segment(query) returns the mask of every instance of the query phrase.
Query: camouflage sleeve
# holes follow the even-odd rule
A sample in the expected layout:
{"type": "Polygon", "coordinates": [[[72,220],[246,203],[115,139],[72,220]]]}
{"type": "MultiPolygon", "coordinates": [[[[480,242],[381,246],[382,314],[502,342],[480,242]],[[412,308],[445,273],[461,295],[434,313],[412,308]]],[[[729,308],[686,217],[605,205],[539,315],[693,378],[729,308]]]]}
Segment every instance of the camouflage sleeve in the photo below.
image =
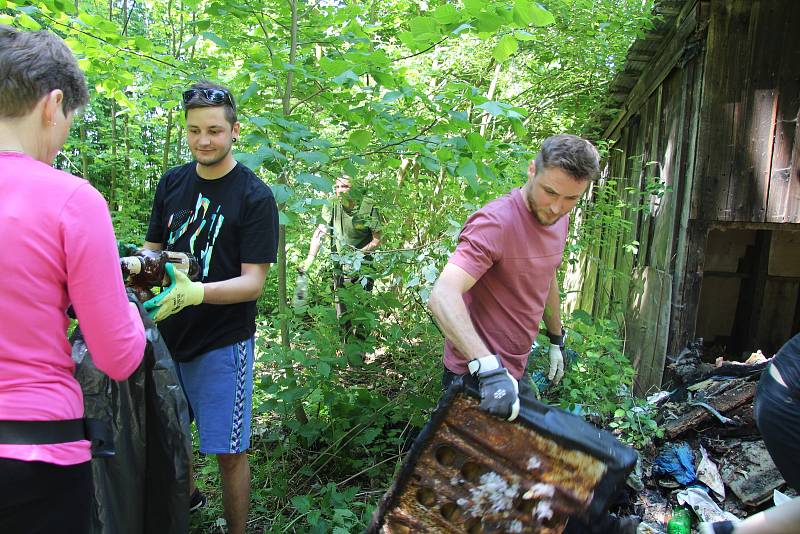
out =
{"type": "Polygon", "coordinates": [[[360,212],[362,213],[365,220],[365,225],[373,231],[382,231],[382,220],[376,204],[373,199],[369,197],[365,197],[362,201],[360,212]]]}

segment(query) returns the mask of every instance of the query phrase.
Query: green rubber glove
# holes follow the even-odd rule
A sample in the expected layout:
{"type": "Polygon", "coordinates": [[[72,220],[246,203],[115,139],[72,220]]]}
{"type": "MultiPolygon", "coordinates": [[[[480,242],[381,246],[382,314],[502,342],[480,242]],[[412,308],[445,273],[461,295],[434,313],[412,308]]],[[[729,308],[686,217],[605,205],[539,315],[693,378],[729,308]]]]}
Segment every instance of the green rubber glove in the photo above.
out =
{"type": "Polygon", "coordinates": [[[152,319],[157,322],[162,320],[178,312],[188,306],[202,304],[204,296],[204,285],[200,282],[192,282],[185,273],[179,270],[175,270],[172,264],[167,263],[165,267],[171,280],[170,285],[165,288],[156,296],[142,304],[152,319]]]}

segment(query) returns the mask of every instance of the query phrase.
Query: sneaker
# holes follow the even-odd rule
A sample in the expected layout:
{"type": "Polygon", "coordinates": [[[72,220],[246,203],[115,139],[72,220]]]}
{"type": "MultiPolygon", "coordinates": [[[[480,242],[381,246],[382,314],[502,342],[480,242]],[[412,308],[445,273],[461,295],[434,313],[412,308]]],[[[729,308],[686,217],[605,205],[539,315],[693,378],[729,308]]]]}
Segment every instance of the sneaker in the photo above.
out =
{"type": "Polygon", "coordinates": [[[203,492],[202,493],[197,487],[190,498],[190,504],[189,509],[190,513],[194,512],[205,506],[207,502],[207,498],[203,492]]]}

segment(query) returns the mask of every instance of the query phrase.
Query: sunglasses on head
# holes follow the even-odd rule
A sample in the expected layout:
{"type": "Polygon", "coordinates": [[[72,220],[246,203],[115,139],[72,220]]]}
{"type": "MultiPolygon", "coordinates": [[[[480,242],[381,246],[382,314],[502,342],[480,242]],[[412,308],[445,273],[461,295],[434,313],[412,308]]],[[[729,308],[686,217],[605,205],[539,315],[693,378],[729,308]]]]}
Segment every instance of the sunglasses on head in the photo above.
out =
{"type": "Polygon", "coordinates": [[[199,97],[210,103],[217,104],[222,104],[227,101],[234,108],[233,100],[227,91],[219,89],[190,89],[183,92],[182,95],[184,105],[189,104],[194,98],[199,97]]]}

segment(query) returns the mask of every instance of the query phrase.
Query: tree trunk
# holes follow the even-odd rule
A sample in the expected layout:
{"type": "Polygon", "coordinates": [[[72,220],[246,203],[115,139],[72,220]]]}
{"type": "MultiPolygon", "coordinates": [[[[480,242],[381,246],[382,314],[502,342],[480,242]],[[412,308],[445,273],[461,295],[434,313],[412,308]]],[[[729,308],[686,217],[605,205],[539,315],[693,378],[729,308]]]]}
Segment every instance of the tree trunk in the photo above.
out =
{"type": "MultiPolygon", "coordinates": [[[[280,320],[281,344],[288,355],[290,349],[289,331],[287,315],[287,298],[285,225],[279,224],[278,262],[278,304],[280,320]]],[[[291,12],[289,64],[294,65],[297,53],[298,14],[297,5],[297,0],[288,0],[291,12]]],[[[282,109],[284,116],[289,116],[291,112],[291,101],[294,71],[288,69],[285,88],[282,100],[282,109]]],[[[296,419],[303,424],[308,423],[308,419],[301,402],[298,398],[293,406],[296,419]]],[[[290,365],[286,371],[290,386],[294,386],[296,381],[293,370],[290,365]]],[[[285,172],[281,172],[278,177],[278,184],[287,184],[287,177],[285,172]]],[[[285,208],[285,203],[279,206],[279,211],[285,208]]]]}
{"type": "Polygon", "coordinates": [[[161,175],[165,174],[169,167],[169,153],[171,142],[171,137],[173,118],[173,111],[169,109],[167,118],[166,137],[164,146],[163,151],[162,164],[161,175]]]}
{"type": "Polygon", "coordinates": [[[111,184],[109,196],[109,208],[112,212],[116,210],[116,196],[117,174],[117,141],[118,135],[117,131],[116,106],[116,102],[113,98],[111,101],[111,146],[112,150],[111,167],[111,184]]]}
{"type": "MultiPolygon", "coordinates": [[[[492,100],[494,97],[501,69],[501,63],[497,63],[494,68],[494,72],[487,95],[487,100],[492,100]]],[[[487,128],[493,117],[486,112],[482,118],[482,122],[481,126],[480,131],[481,136],[485,136],[487,128]]]]}
{"type": "Polygon", "coordinates": [[[82,120],[79,129],[79,134],[81,142],[80,156],[81,160],[81,177],[85,179],[89,180],[88,175],[88,160],[86,140],[87,135],[86,130],[86,125],[82,120]]]}

